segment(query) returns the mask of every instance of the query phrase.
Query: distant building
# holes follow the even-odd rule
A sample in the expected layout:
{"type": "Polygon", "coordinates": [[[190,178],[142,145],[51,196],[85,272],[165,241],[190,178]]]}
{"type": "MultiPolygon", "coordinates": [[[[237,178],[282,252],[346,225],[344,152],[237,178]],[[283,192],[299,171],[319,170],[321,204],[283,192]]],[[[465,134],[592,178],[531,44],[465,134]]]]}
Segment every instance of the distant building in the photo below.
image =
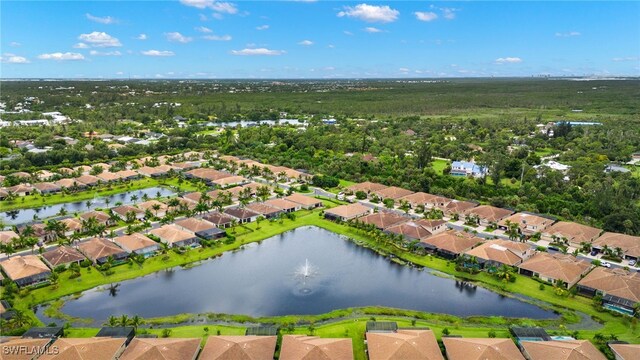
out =
{"type": "Polygon", "coordinates": [[[459,176],[474,177],[479,178],[487,175],[488,171],[487,168],[476,164],[472,162],[464,161],[453,161],[451,166],[450,175],[455,176],[459,176]]]}

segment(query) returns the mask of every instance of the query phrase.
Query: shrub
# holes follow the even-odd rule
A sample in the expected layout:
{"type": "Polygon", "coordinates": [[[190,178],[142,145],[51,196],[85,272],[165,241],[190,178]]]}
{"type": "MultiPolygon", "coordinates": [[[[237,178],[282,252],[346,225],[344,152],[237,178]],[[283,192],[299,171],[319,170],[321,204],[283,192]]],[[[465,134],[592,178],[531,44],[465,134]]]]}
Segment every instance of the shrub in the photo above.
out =
{"type": "Polygon", "coordinates": [[[167,338],[171,335],[172,331],[171,329],[166,328],[162,330],[161,337],[163,338],[167,338]]]}

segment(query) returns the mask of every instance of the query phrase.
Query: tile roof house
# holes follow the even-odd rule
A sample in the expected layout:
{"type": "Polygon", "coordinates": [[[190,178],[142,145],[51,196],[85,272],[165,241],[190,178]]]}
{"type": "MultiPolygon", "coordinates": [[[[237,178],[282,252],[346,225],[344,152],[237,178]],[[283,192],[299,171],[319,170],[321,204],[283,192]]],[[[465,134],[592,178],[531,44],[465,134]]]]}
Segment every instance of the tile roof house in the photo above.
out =
{"type": "Polygon", "coordinates": [[[615,356],[615,360],[633,360],[637,358],[640,353],[640,344],[616,344],[610,343],[609,346],[615,356]]]}
{"type": "Polygon", "coordinates": [[[188,246],[190,245],[199,243],[198,237],[194,234],[190,232],[183,230],[175,224],[168,224],[156,229],[150,230],[149,233],[159,238],[162,242],[174,247],[188,246]]]}
{"type": "Polygon", "coordinates": [[[524,243],[498,239],[499,240],[489,240],[474,248],[464,253],[467,255],[476,257],[479,263],[485,268],[498,267],[502,265],[516,266],[533,255],[534,251],[528,244],[524,243]]]}
{"type": "Polygon", "coordinates": [[[373,192],[381,190],[387,187],[387,186],[382,184],[370,182],[366,181],[368,182],[364,182],[352,185],[346,188],[345,189],[346,192],[355,194],[359,191],[362,191],[368,194],[370,194],[373,192]]]}
{"type": "Polygon", "coordinates": [[[132,213],[134,214],[136,219],[139,220],[143,219],[145,216],[145,211],[141,209],[131,205],[121,205],[111,209],[113,213],[117,215],[120,219],[125,220],[127,219],[127,214],[131,212],[132,213]]]}
{"type": "Polygon", "coordinates": [[[230,216],[223,213],[217,212],[212,212],[203,216],[203,220],[204,219],[214,224],[216,227],[221,228],[225,228],[230,227],[234,220],[234,218],[230,216]]]}
{"type": "Polygon", "coordinates": [[[86,259],[78,250],[69,246],[63,245],[65,246],[59,246],[52,250],[46,252],[42,254],[42,257],[47,264],[53,269],[61,265],[66,266],[72,263],[79,263],[86,259]]]}
{"type": "Polygon", "coordinates": [[[73,234],[81,232],[83,227],[82,222],[80,219],[71,217],[72,218],[67,218],[60,220],[60,224],[64,224],[67,230],[65,233],[66,236],[72,236],[73,234]]]}
{"type": "Polygon", "coordinates": [[[166,215],[168,209],[168,205],[164,203],[157,200],[149,200],[144,202],[136,204],[138,205],[136,206],[145,212],[148,210],[156,217],[161,218],[166,215]],[[154,207],[158,207],[157,211],[154,207]]]}
{"type": "Polygon", "coordinates": [[[202,219],[194,218],[187,218],[176,222],[175,225],[184,230],[192,233],[204,239],[210,240],[213,239],[217,239],[225,236],[226,232],[218,228],[212,223],[208,221],[202,219]]]}
{"type": "Polygon", "coordinates": [[[284,199],[277,198],[275,199],[271,199],[264,202],[267,205],[281,210],[287,213],[296,211],[301,209],[301,205],[297,203],[289,201],[284,199]]]}
{"type": "Polygon", "coordinates": [[[409,218],[403,216],[393,212],[385,212],[382,211],[375,213],[361,217],[356,220],[365,224],[369,224],[374,225],[378,229],[383,230],[388,228],[410,220],[409,218]]]}
{"type": "Polygon", "coordinates": [[[35,189],[32,185],[28,184],[20,184],[6,188],[6,191],[10,193],[14,194],[17,196],[26,196],[30,195],[34,193],[35,189]]]}
{"type": "Polygon", "coordinates": [[[236,207],[232,208],[228,208],[224,210],[224,214],[228,215],[236,219],[238,223],[246,223],[255,221],[260,215],[260,214],[245,208],[236,207]]]}
{"type": "Polygon", "coordinates": [[[270,206],[264,203],[251,203],[246,206],[246,208],[262,215],[268,219],[277,217],[279,215],[285,212],[281,209],[270,206]]]}
{"type": "Polygon", "coordinates": [[[537,277],[544,281],[560,285],[566,288],[570,288],[574,285],[587,273],[591,270],[592,266],[589,262],[580,260],[570,255],[560,254],[551,254],[544,252],[539,252],[518,266],[520,274],[524,275],[537,277]]]}
{"type": "Polygon", "coordinates": [[[9,279],[15,282],[19,286],[25,286],[30,285],[47,280],[52,273],[45,263],[40,260],[36,255],[25,255],[23,256],[16,256],[8,258],[0,262],[0,266],[9,279]]]}
{"type": "Polygon", "coordinates": [[[346,221],[360,217],[372,213],[372,209],[368,207],[356,203],[353,204],[343,205],[328,209],[324,210],[324,217],[331,220],[337,220],[346,221]]]}
{"type": "Polygon", "coordinates": [[[542,233],[542,239],[552,241],[554,236],[558,238],[566,238],[573,247],[578,247],[583,243],[591,243],[598,238],[602,231],[603,230],[592,227],[572,222],[560,221],[545,229],[542,233]]]}
{"type": "Polygon", "coordinates": [[[56,349],[56,352],[47,353],[39,357],[38,360],[81,360],[85,359],[98,360],[115,360],[125,350],[125,339],[109,338],[97,338],[59,338],[50,346],[56,349]]]}
{"type": "Polygon", "coordinates": [[[470,250],[475,246],[483,242],[482,238],[477,237],[470,233],[460,231],[450,230],[428,237],[421,239],[419,245],[428,250],[434,251],[446,258],[452,259],[470,250]]]}
{"type": "Polygon", "coordinates": [[[141,255],[148,256],[159,250],[159,244],[140,233],[131,233],[133,234],[118,236],[112,240],[128,253],[135,253],[141,255]]]}
{"type": "Polygon", "coordinates": [[[511,339],[497,338],[465,338],[443,337],[442,340],[446,350],[446,355],[448,360],[526,360],[520,352],[515,344],[511,339]]]}
{"type": "Polygon", "coordinates": [[[61,179],[53,183],[63,188],[72,189],[84,189],[88,186],[87,185],[81,182],[76,179],[72,179],[66,178],[65,179],[61,179]]]}
{"type": "Polygon", "coordinates": [[[440,349],[432,330],[426,330],[398,329],[396,332],[366,332],[366,338],[369,360],[404,360],[408,359],[417,360],[445,360],[440,349]]]}
{"type": "Polygon", "coordinates": [[[91,218],[96,218],[97,222],[100,224],[108,226],[112,226],[116,223],[115,222],[109,215],[101,211],[88,211],[90,212],[82,213],[80,216],[81,219],[86,221],[87,220],[91,218]]]}
{"type": "Polygon", "coordinates": [[[577,287],[579,292],[584,295],[591,296],[599,295],[602,296],[604,305],[609,304],[624,308],[633,313],[634,309],[634,304],[640,302],[640,273],[636,272],[632,272],[622,269],[609,269],[602,267],[597,267],[579,281],[577,287]]]}
{"type": "Polygon", "coordinates": [[[413,221],[415,222],[423,227],[433,234],[437,234],[445,231],[448,229],[447,225],[447,221],[440,219],[420,219],[413,221]]]}
{"type": "Polygon", "coordinates": [[[119,247],[114,243],[104,238],[94,238],[78,244],[78,250],[81,252],[95,264],[101,265],[107,262],[110,257],[117,261],[125,259],[128,255],[126,251],[119,247]]]}
{"type": "Polygon", "coordinates": [[[410,241],[419,240],[432,235],[427,229],[418,223],[413,221],[409,221],[392,226],[383,231],[388,234],[393,234],[402,235],[405,240],[410,241]]]}
{"type": "Polygon", "coordinates": [[[353,360],[352,338],[321,338],[313,336],[297,335],[285,335],[283,337],[280,355],[280,360],[314,360],[318,359],[329,360],[353,360]]]}
{"type": "Polygon", "coordinates": [[[222,188],[244,184],[248,182],[248,181],[245,177],[241,176],[226,176],[228,177],[224,177],[211,181],[214,184],[222,188]]]}
{"type": "Polygon", "coordinates": [[[618,248],[622,249],[624,258],[631,259],[640,260],[640,236],[634,236],[610,232],[606,232],[592,242],[592,248],[602,251],[605,245],[612,250],[618,248]]]}
{"type": "Polygon", "coordinates": [[[376,195],[381,199],[389,199],[398,200],[414,193],[413,191],[398,187],[392,186],[388,187],[372,192],[376,195]]]}
{"type": "Polygon", "coordinates": [[[19,238],[19,235],[15,232],[11,230],[8,230],[4,231],[0,231],[0,243],[3,244],[9,244],[15,239],[19,238]]]}
{"type": "Polygon", "coordinates": [[[54,183],[48,182],[40,182],[42,183],[37,183],[32,186],[36,189],[36,190],[42,194],[49,194],[56,193],[61,191],[61,187],[58,185],[54,183]]]}
{"type": "Polygon", "coordinates": [[[88,186],[92,186],[96,185],[100,183],[101,179],[95,176],[89,175],[83,175],[75,179],[76,181],[84,184],[88,186]]]}
{"type": "Polygon", "coordinates": [[[198,360],[273,360],[276,346],[277,336],[210,336],[200,354],[198,360]]]}
{"type": "Polygon", "coordinates": [[[126,170],[122,170],[115,173],[117,175],[119,179],[124,180],[132,180],[140,177],[140,176],[136,171],[128,169],[124,169],[126,170]]]}
{"type": "Polygon", "coordinates": [[[195,360],[200,349],[200,338],[134,338],[119,358],[119,360],[149,360],[153,359],[164,360],[195,360]]]}
{"type": "Polygon", "coordinates": [[[299,204],[301,208],[306,209],[311,209],[323,206],[323,202],[320,200],[310,196],[306,196],[299,193],[293,193],[293,194],[284,198],[289,201],[299,204]]]}
{"type": "Polygon", "coordinates": [[[96,175],[96,177],[100,179],[100,181],[104,183],[115,182],[119,180],[121,180],[120,179],[117,174],[107,171],[105,171],[101,173],[96,175]]]}
{"type": "Polygon", "coordinates": [[[530,360],[545,360],[549,359],[566,360],[576,359],[589,360],[604,360],[608,359],[588,340],[563,340],[561,341],[521,341],[520,345],[526,358],[530,360]]]}
{"type": "Polygon", "coordinates": [[[513,214],[513,211],[488,205],[481,205],[476,207],[469,209],[464,213],[468,216],[471,215],[476,216],[478,220],[478,224],[484,226],[488,226],[492,224],[497,223],[513,214]]]}
{"type": "Polygon", "coordinates": [[[538,232],[542,233],[545,229],[553,224],[556,220],[546,217],[527,212],[521,212],[510,216],[500,221],[498,224],[500,229],[506,230],[508,227],[507,223],[509,222],[518,224],[521,233],[526,234],[533,234],[538,232]]]}
{"type": "Polygon", "coordinates": [[[29,353],[27,350],[20,353],[14,349],[46,349],[49,347],[52,340],[51,338],[30,338],[8,337],[4,337],[0,343],[0,353],[3,354],[2,360],[31,360],[36,358],[34,353],[29,353]]]}
{"type": "Polygon", "coordinates": [[[401,198],[401,200],[407,201],[410,206],[415,209],[417,207],[421,205],[427,208],[440,207],[444,207],[451,199],[423,192],[417,192],[401,198]]]}
{"type": "Polygon", "coordinates": [[[443,207],[439,209],[441,209],[445,215],[450,217],[457,214],[462,218],[465,213],[471,209],[477,206],[478,204],[473,202],[467,201],[456,200],[452,200],[443,207]]]}

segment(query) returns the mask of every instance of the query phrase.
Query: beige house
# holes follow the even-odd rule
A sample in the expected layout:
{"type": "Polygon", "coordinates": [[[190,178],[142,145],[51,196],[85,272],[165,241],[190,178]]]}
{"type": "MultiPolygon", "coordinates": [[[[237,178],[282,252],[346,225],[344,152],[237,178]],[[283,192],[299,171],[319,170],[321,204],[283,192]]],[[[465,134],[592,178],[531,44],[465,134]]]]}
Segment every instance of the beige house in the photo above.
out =
{"type": "Polygon", "coordinates": [[[119,360],[145,360],[150,359],[187,360],[195,360],[200,350],[201,338],[134,338],[120,357],[119,360]]]}
{"type": "Polygon", "coordinates": [[[381,211],[379,212],[364,216],[358,219],[358,221],[367,224],[374,225],[378,229],[383,230],[388,228],[410,220],[410,219],[401,215],[391,212],[385,212],[381,211]]]}
{"type": "Polygon", "coordinates": [[[23,256],[16,256],[8,258],[0,262],[0,266],[9,279],[15,282],[19,286],[26,286],[47,280],[52,273],[45,263],[40,260],[41,259],[34,255],[25,255],[23,256]]]}
{"type": "Polygon", "coordinates": [[[474,248],[464,253],[467,255],[475,257],[482,266],[483,268],[498,267],[502,265],[517,266],[532,256],[535,252],[528,244],[524,243],[498,239],[499,240],[489,240],[474,248]]]}
{"type": "Polygon", "coordinates": [[[446,350],[446,355],[448,360],[468,360],[472,359],[491,360],[525,360],[524,356],[520,352],[515,344],[511,339],[497,338],[465,338],[443,337],[442,340],[446,350]]]}
{"type": "Polygon", "coordinates": [[[373,210],[370,208],[356,203],[352,204],[338,206],[330,209],[325,210],[324,217],[331,220],[337,220],[346,221],[370,214],[373,210]]]}
{"type": "Polygon", "coordinates": [[[521,341],[520,344],[523,350],[523,353],[527,359],[532,360],[565,359],[600,360],[608,359],[588,340],[563,340],[561,341],[521,341]]]}
{"type": "Polygon", "coordinates": [[[582,243],[591,243],[600,236],[602,230],[592,227],[572,222],[560,221],[545,229],[542,233],[542,239],[550,241],[553,241],[554,235],[556,239],[567,239],[570,245],[574,247],[580,247],[582,243]]]}
{"type": "Polygon", "coordinates": [[[530,235],[534,234],[538,232],[544,232],[544,230],[553,224],[556,220],[531,213],[525,212],[521,212],[510,216],[502,220],[498,223],[499,227],[504,230],[507,230],[509,223],[513,223],[518,224],[518,227],[521,233],[526,235],[530,235]]]}
{"type": "Polygon", "coordinates": [[[284,198],[286,200],[299,204],[301,208],[306,209],[311,209],[323,206],[323,202],[320,200],[310,196],[306,196],[299,193],[293,193],[293,194],[284,198]]]}
{"type": "Polygon", "coordinates": [[[251,360],[273,360],[276,346],[277,336],[209,336],[206,343],[197,360],[240,360],[244,359],[251,360]]]}
{"type": "Polygon", "coordinates": [[[36,358],[40,360],[85,359],[100,360],[116,360],[124,350],[126,339],[122,338],[92,337],[94,338],[57,338],[51,347],[55,349],[55,353],[52,351],[36,358]]]}
{"type": "Polygon", "coordinates": [[[591,270],[592,266],[589,262],[577,259],[571,255],[559,254],[551,254],[544,252],[539,252],[518,266],[520,274],[530,276],[537,277],[544,281],[559,285],[562,284],[562,287],[570,288],[574,285],[585,275],[591,270]]]}
{"type": "Polygon", "coordinates": [[[470,209],[465,212],[465,217],[476,217],[479,225],[486,226],[497,223],[513,214],[513,211],[488,205],[481,205],[470,209]]]}
{"type": "Polygon", "coordinates": [[[423,330],[399,329],[395,332],[366,332],[366,340],[369,360],[444,360],[444,359],[432,330],[423,330]]]}
{"type": "Polygon", "coordinates": [[[321,359],[324,360],[353,360],[352,338],[322,338],[314,336],[296,335],[285,335],[283,337],[279,360],[321,359]]]}
{"type": "Polygon", "coordinates": [[[614,251],[619,247],[622,251],[623,258],[629,259],[640,260],[640,237],[617,233],[610,232],[606,232],[592,242],[592,248],[602,252],[605,248],[605,246],[614,251]]]}

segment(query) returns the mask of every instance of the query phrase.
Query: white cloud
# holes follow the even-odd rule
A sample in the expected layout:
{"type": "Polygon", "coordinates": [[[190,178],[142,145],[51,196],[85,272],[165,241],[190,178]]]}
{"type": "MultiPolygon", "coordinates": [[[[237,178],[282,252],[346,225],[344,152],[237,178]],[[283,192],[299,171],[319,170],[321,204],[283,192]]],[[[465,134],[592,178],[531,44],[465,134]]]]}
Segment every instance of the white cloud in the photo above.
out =
{"type": "Polygon", "coordinates": [[[423,12],[417,11],[419,12],[415,12],[414,14],[418,20],[426,22],[429,22],[437,19],[438,17],[438,15],[436,13],[432,12],[423,12]]]}
{"type": "Polygon", "coordinates": [[[410,72],[410,69],[408,68],[402,67],[398,69],[399,72],[403,73],[407,74],[406,73],[410,72]]]}
{"type": "Polygon", "coordinates": [[[210,9],[219,13],[236,14],[238,10],[235,4],[227,2],[220,2],[213,0],[179,0],[184,5],[194,7],[200,9],[210,9]]]}
{"type": "Polygon", "coordinates": [[[120,56],[123,54],[119,51],[103,52],[92,50],[89,53],[90,55],[95,56],[120,56]]]}
{"type": "Polygon", "coordinates": [[[198,26],[200,27],[196,27],[195,30],[202,33],[212,33],[213,31],[209,28],[202,26],[198,26]]]}
{"type": "Polygon", "coordinates": [[[374,27],[367,27],[363,29],[365,32],[372,33],[379,33],[384,32],[384,31],[378,28],[374,27]]]}
{"type": "Polygon", "coordinates": [[[617,58],[612,58],[612,61],[617,62],[635,61],[639,61],[640,59],[640,57],[615,57],[617,58]]]}
{"type": "Polygon", "coordinates": [[[73,45],[73,48],[80,49],[86,49],[90,47],[86,44],[81,42],[79,43],[77,43],[73,45]]]}
{"type": "Polygon", "coordinates": [[[344,30],[346,31],[343,31],[344,34],[350,36],[354,35],[352,32],[348,31],[344,30]]]}
{"type": "Polygon", "coordinates": [[[579,36],[582,34],[579,32],[575,31],[572,31],[568,32],[560,33],[562,32],[556,32],[555,35],[557,37],[574,37],[579,36]]]}
{"type": "Polygon", "coordinates": [[[232,36],[230,35],[206,35],[202,37],[202,38],[206,40],[217,41],[228,41],[232,40],[232,36]]]}
{"type": "Polygon", "coordinates": [[[180,0],[180,3],[187,6],[195,7],[199,9],[211,8],[210,7],[214,1],[212,0],[180,0]]]}
{"type": "Polygon", "coordinates": [[[206,15],[204,14],[200,14],[198,15],[201,22],[202,21],[207,21],[208,19],[206,15]]]}
{"type": "Polygon", "coordinates": [[[332,49],[336,47],[334,46],[336,45],[330,44],[328,45],[327,46],[327,47],[332,49]]]}
{"type": "Polygon", "coordinates": [[[214,13],[211,15],[213,19],[215,19],[219,20],[223,19],[223,15],[219,13],[214,13]]]}
{"type": "Polygon", "coordinates": [[[298,45],[306,46],[310,46],[314,44],[314,42],[309,40],[305,40],[298,42],[298,45]]]}
{"type": "Polygon", "coordinates": [[[167,40],[172,42],[187,43],[193,41],[193,38],[185,36],[178,32],[168,32],[170,33],[165,33],[167,40]]]}
{"type": "Polygon", "coordinates": [[[19,64],[27,64],[31,62],[27,59],[27,58],[13,54],[9,53],[6,53],[1,56],[0,57],[0,62],[4,63],[19,64]]]}
{"type": "Polygon", "coordinates": [[[521,63],[523,60],[521,58],[517,57],[507,57],[503,58],[499,58],[495,60],[495,63],[500,64],[506,64],[521,63]]]}
{"type": "Polygon", "coordinates": [[[79,53],[75,53],[67,52],[65,53],[57,52],[55,53],[47,53],[39,55],[38,58],[44,60],[54,60],[58,61],[75,60],[83,60],[85,59],[83,55],[79,53]]]}
{"type": "Polygon", "coordinates": [[[112,24],[117,23],[117,19],[114,18],[110,16],[102,17],[95,16],[88,13],[85,14],[85,15],[87,19],[91,20],[91,21],[103,24],[112,24]]]}
{"type": "Polygon", "coordinates": [[[440,8],[440,9],[443,13],[443,17],[448,20],[452,20],[456,17],[456,13],[458,10],[459,9],[451,8],[440,8]]]}
{"type": "Polygon", "coordinates": [[[88,34],[82,34],[77,38],[85,43],[87,43],[93,47],[118,47],[123,46],[118,39],[104,32],[98,32],[96,31],[88,34]]]}
{"type": "Polygon", "coordinates": [[[323,68],[322,69],[322,70],[327,71],[334,71],[336,68],[332,66],[327,66],[323,68]]]}
{"type": "Polygon", "coordinates": [[[9,43],[9,46],[14,47],[18,47],[22,45],[22,44],[18,42],[13,41],[9,43]]]}
{"type": "Polygon", "coordinates": [[[230,52],[234,55],[245,56],[274,56],[281,55],[286,52],[282,50],[275,50],[264,48],[246,48],[241,50],[233,50],[230,52]]]}
{"type": "Polygon", "coordinates": [[[142,33],[140,34],[135,38],[138,40],[147,40],[148,38],[148,36],[146,34],[142,33]]]}
{"type": "Polygon", "coordinates": [[[261,31],[269,29],[270,26],[265,24],[266,25],[257,26],[256,29],[257,30],[261,31]]]}
{"type": "Polygon", "coordinates": [[[368,22],[377,22],[386,23],[395,21],[398,17],[399,11],[391,8],[387,5],[383,6],[370,5],[363,3],[364,4],[359,4],[354,7],[349,6],[345,6],[343,11],[338,12],[338,17],[353,17],[368,22]]]}
{"type": "Polygon", "coordinates": [[[124,72],[120,71],[119,71],[114,74],[118,75],[124,75],[124,72]]]}
{"type": "Polygon", "coordinates": [[[173,56],[175,55],[174,52],[170,51],[154,50],[149,50],[145,51],[142,51],[141,53],[146,56],[163,57],[173,56]]]}

